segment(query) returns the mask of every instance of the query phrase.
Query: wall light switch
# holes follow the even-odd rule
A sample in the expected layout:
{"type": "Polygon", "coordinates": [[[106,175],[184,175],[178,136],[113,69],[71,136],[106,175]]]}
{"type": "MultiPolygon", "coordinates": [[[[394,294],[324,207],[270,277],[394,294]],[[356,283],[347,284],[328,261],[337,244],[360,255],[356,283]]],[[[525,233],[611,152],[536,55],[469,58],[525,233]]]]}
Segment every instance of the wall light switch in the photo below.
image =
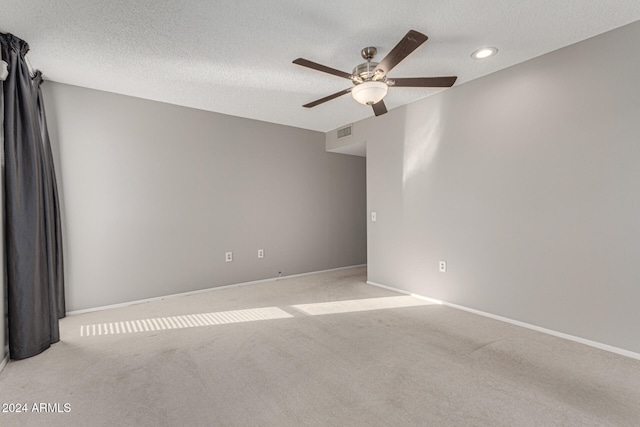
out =
{"type": "Polygon", "coordinates": [[[232,252],[226,252],[225,256],[225,260],[226,262],[230,262],[233,261],[233,256],[232,252]]]}
{"type": "Polygon", "coordinates": [[[259,249],[258,252],[258,258],[264,258],[264,251],[263,249],[259,249]]]}
{"type": "Polygon", "coordinates": [[[376,212],[371,212],[371,220],[372,222],[376,222],[377,220],[377,216],[376,212]]]}

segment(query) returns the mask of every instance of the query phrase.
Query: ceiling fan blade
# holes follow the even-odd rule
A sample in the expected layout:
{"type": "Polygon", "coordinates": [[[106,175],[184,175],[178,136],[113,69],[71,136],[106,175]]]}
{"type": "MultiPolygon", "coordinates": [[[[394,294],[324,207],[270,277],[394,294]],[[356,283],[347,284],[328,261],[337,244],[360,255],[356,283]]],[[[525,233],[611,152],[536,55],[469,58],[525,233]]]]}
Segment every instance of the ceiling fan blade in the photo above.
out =
{"type": "Polygon", "coordinates": [[[310,108],[331,100],[348,93],[351,92],[352,88],[349,88],[333,94],[317,100],[307,104],[303,105],[303,107],[310,108]]]}
{"type": "Polygon", "coordinates": [[[388,80],[394,82],[390,87],[451,87],[455,82],[458,76],[451,76],[449,77],[431,77],[409,78],[394,78],[388,80]]]}
{"type": "Polygon", "coordinates": [[[377,103],[372,105],[373,110],[375,114],[375,116],[379,116],[383,114],[387,113],[386,105],[385,105],[383,100],[381,100],[377,103]]]}
{"type": "Polygon", "coordinates": [[[330,74],[334,75],[348,79],[351,79],[352,75],[348,73],[329,67],[301,58],[299,58],[295,60],[294,59],[293,63],[299,65],[330,74]]]}
{"type": "Polygon", "coordinates": [[[376,71],[381,70],[385,75],[423,43],[427,41],[428,37],[421,33],[411,29],[403,38],[376,67],[376,71]]]}

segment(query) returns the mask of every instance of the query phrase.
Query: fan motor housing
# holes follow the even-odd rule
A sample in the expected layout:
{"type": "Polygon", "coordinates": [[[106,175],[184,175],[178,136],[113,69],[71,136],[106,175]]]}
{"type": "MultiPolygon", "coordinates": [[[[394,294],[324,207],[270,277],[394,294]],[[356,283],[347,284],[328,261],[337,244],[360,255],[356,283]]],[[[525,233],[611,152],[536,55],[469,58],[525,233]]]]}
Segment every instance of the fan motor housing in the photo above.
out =
{"type": "Polygon", "coordinates": [[[375,71],[378,63],[369,61],[358,65],[353,69],[352,74],[352,80],[355,84],[359,84],[365,81],[371,80],[378,81],[385,81],[386,79],[380,71],[378,72],[375,71]]]}

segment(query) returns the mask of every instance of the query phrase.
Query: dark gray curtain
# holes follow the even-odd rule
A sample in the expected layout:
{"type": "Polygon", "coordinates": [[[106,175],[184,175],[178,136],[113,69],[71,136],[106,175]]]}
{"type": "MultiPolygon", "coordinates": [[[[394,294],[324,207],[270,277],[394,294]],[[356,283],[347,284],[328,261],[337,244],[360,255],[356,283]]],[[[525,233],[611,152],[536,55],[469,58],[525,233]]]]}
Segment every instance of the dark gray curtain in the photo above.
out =
{"type": "Polygon", "coordinates": [[[56,181],[40,87],[43,78],[38,71],[31,77],[24,56],[30,48],[26,42],[10,34],[0,34],[2,57],[9,65],[9,75],[3,85],[4,109],[4,130],[5,240],[10,358],[23,359],[40,353],[59,340],[58,319],[65,315],[61,232],[56,181]]]}

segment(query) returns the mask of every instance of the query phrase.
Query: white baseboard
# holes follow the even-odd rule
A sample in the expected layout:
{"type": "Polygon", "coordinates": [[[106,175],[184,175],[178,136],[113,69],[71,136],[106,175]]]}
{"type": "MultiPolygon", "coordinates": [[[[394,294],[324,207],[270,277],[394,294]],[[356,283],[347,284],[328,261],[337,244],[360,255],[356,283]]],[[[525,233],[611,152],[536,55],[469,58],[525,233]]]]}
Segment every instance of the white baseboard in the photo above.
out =
{"type": "Polygon", "coordinates": [[[366,263],[365,264],[350,266],[312,272],[291,275],[240,283],[215,287],[192,291],[144,299],[85,309],[70,311],[66,313],[67,316],[71,316],[86,313],[130,306],[133,305],[148,303],[156,301],[161,301],[170,298],[181,297],[198,294],[200,293],[252,285],[305,276],[310,275],[342,270],[354,268],[365,267],[366,263]]]}
{"type": "Polygon", "coordinates": [[[640,353],[637,353],[594,341],[570,335],[523,322],[500,316],[474,309],[423,296],[400,289],[389,286],[376,283],[368,280],[367,284],[409,295],[429,301],[434,303],[443,305],[500,321],[537,331],[543,333],[579,343],[610,352],[635,359],[640,360],[640,353]]]}

